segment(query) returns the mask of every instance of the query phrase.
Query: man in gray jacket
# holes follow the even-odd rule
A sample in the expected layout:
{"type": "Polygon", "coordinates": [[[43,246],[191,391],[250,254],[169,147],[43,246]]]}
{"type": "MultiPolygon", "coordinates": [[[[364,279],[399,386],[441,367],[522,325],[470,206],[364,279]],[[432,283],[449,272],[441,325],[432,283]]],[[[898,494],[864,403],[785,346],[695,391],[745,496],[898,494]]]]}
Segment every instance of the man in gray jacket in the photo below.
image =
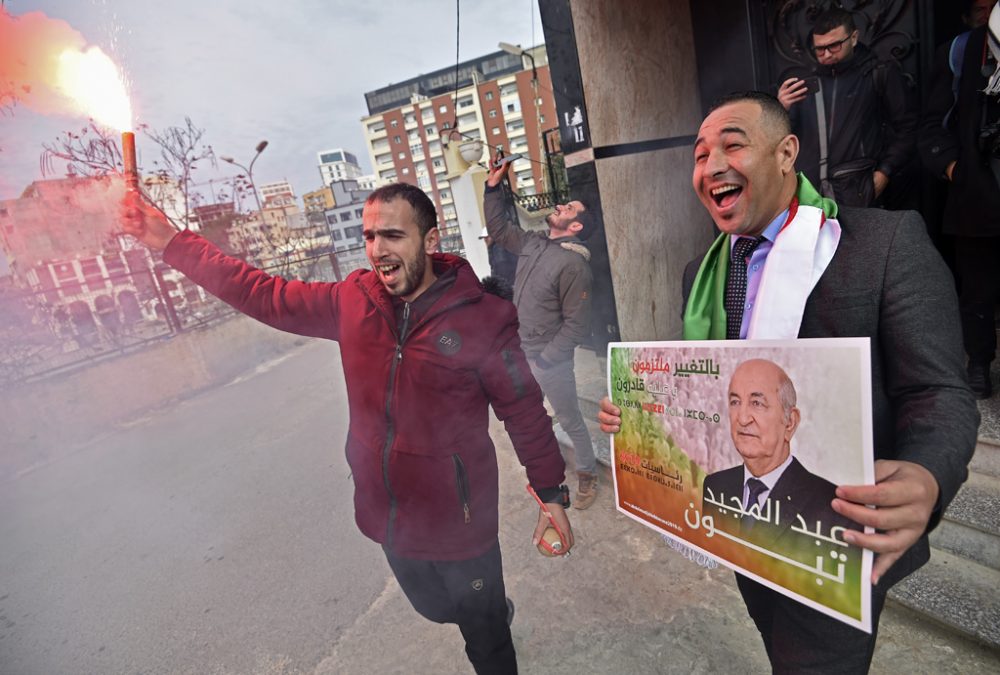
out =
{"type": "Polygon", "coordinates": [[[581,241],[588,234],[591,215],[579,200],[556,206],[555,211],[546,218],[549,232],[527,232],[508,215],[501,185],[511,164],[505,162],[500,168],[492,168],[486,184],[484,208],[488,233],[494,243],[518,255],[513,298],[518,314],[521,343],[534,376],[553,408],[556,418],[573,443],[579,487],[572,504],[579,509],[585,509],[593,503],[597,492],[596,460],[592,442],[579,407],[574,370],[574,349],[589,336],[592,275],[589,264],[590,252],[581,241]]]}

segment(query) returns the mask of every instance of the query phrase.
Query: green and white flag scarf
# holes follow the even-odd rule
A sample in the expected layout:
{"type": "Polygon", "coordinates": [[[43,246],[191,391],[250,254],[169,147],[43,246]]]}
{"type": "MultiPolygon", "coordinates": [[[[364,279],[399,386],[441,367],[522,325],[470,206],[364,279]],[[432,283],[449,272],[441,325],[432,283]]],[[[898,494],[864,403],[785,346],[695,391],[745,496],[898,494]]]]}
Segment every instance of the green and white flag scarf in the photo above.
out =
{"type": "MultiPolygon", "coordinates": [[[[835,254],[842,231],[836,217],[839,209],[834,201],[820,195],[803,174],[799,172],[797,192],[789,208],[789,214],[767,257],[747,335],[747,339],[792,339],[797,337],[807,299],[835,254]]],[[[688,298],[683,321],[684,340],[726,339],[726,317],[724,301],[730,258],[730,235],[723,233],[716,239],[703,260],[688,298]]]]}

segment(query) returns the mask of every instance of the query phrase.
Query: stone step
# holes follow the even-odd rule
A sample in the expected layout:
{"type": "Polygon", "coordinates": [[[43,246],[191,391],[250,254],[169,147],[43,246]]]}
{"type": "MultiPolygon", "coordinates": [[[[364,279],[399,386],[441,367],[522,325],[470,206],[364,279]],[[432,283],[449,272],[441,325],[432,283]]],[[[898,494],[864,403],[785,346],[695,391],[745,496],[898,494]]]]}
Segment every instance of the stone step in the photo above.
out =
{"type": "Polygon", "coordinates": [[[928,564],[890,589],[889,598],[931,620],[942,624],[994,649],[1000,649],[1000,571],[979,564],[935,548],[928,564]]]}
{"type": "Polygon", "coordinates": [[[982,474],[1000,478],[1000,443],[980,437],[977,443],[975,451],[969,466],[970,470],[982,474]]]}
{"type": "Polygon", "coordinates": [[[1000,478],[971,471],[968,479],[946,511],[939,526],[931,534],[930,539],[932,546],[971,560],[987,567],[1000,570],[1000,478]]]}

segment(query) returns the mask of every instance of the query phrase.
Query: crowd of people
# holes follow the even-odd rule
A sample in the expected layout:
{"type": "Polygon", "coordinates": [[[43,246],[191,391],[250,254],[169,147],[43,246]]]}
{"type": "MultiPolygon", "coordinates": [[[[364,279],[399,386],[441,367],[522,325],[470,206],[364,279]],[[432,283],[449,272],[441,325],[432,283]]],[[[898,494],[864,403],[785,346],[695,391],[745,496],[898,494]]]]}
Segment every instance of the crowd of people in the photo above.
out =
{"type": "MultiPolygon", "coordinates": [[[[776,96],[752,91],[731,94],[711,107],[694,144],[693,188],[721,234],[710,249],[687,267],[683,279],[685,339],[753,339],[765,328],[771,338],[867,336],[872,340],[872,395],[876,485],[827,485],[820,508],[859,526],[845,531],[845,540],[878,555],[872,570],[873,633],[858,631],[739,574],[736,582],[776,672],[867,672],[887,588],[928,561],[928,535],[966,477],[980,419],[974,399],[991,395],[989,368],[996,350],[994,311],[1000,289],[1000,79],[997,63],[1000,14],[968,13],[978,24],[943,47],[921,118],[899,66],[881,61],[862,43],[850,13],[833,9],[817,17],[811,40],[818,68],[785,79],[776,96]],[[955,279],[933,245],[921,216],[907,208],[916,204],[917,150],[925,168],[949,184],[943,231],[955,237],[955,279]],[[819,269],[800,269],[779,254],[782,232],[821,227],[819,269]],[[801,288],[782,310],[781,329],[766,324],[777,313],[757,291],[764,276],[801,288]]],[[[487,426],[490,407],[503,423],[541,507],[531,540],[536,546],[554,529],[562,555],[574,546],[568,508],[587,509],[597,500],[599,479],[594,450],[577,398],[573,352],[589,338],[592,276],[586,240],[597,225],[595,214],[580,200],[557,206],[546,220],[547,231],[525,231],[508,211],[501,191],[510,163],[490,169],[484,201],[488,245],[507,251],[508,299],[489,292],[462,258],[440,252],[435,205],[419,188],[401,182],[375,190],[363,206],[363,233],[371,266],[338,283],[306,283],[270,276],[228,256],[195,232],[177,232],[139,194],[129,193],[123,212],[124,229],[189,278],[251,317],[290,332],[339,341],[350,410],[346,449],[355,488],[355,517],[360,530],[383,548],[389,566],[415,610],[432,621],[458,624],[476,673],[517,672],[498,536],[498,468],[487,426]],[[545,398],[572,443],[576,488],[571,499],[545,398]]],[[[766,450],[770,458],[727,473],[755,501],[784,488],[777,470],[797,465],[787,444],[798,418],[781,369],[761,361],[740,369],[730,384],[748,399],[772,389],[790,433],[766,450]]],[[[605,433],[619,432],[622,412],[605,398],[598,418],[605,433]]],[[[749,431],[765,424],[749,412],[731,423],[749,431]]]]}

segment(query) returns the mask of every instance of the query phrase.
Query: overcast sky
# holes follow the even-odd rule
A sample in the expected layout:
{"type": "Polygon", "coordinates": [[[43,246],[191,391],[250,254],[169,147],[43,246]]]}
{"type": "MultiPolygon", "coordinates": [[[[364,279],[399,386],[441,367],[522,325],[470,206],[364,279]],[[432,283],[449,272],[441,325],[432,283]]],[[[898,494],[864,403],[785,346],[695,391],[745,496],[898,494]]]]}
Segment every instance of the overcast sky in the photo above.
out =
{"type": "MultiPolygon", "coordinates": [[[[14,17],[35,11],[66,21],[88,41],[110,54],[130,78],[135,121],[159,128],[183,124],[186,115],[206,131],[205,138],[218,155],[228,155],[246,164],[260,139],[270,143],[254,167],[257,184],[288,178],[299,196],[320,186],[315,152],[340,146],[356,154],[366,172],[371,169],[359,121],[367,112],[364,92],[455,64],[456,0],[288,0],[281,2],[245,0],[5,0],[6,11],[14,17]]],[[[0,200],[17,197],[28,184],[43,177],[38,164],[42,142],[53,140],[61,131],[84,126],[86,119],[63,116],[43,117],[19,105],[11,115],[0,116],[0,200]]],[[[535,0],[485,1],[461,0],[460,59],[465,60],[496,51],[499,40],[526,46],[544,41],[535,0]]],[[[139,137],[138,148],[148,159],[153,149],[139,137]]],[[[199,174],[195,180],[209,179],[209,173],[199,174]]]]}

